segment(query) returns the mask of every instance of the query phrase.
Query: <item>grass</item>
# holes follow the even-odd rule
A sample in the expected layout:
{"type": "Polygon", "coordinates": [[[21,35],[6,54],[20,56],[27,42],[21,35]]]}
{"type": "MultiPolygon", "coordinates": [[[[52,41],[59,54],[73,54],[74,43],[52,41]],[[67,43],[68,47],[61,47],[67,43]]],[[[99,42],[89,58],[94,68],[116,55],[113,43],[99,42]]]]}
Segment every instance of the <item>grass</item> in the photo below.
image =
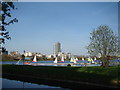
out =
{"type": "Polygon", "coordinates": [[[22,74],[23,75],[35,77],[55,79],[64,80],[81,81],[85,82],[89,82],[103,84],[112,84],[114,83],[110,83],[112,82],[120,80],[120,75],[119,77],[120,70],[120,66],[106,67],[108,68],[98,67],[63,67],[47,66],[31,66],[23,65],[25,66],[21,65],[2,65],[2,72],[4,73],[8,73],[20,75],[22,74]]]}

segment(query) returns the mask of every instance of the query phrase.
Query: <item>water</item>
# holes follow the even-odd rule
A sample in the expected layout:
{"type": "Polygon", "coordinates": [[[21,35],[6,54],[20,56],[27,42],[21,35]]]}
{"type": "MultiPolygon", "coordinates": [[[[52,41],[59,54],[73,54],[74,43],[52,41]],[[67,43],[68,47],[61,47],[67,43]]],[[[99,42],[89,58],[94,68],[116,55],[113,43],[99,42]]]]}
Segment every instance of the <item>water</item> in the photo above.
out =
{"type": "MultiPolygon", "coordinates": [[[[37,63],[31,62],[29,62],[33,64],[32,65],[36,66],[40,65],[38,66],[68,66],[66,65],[70,64],[75,67],[77,66],[78,67],[84,66],[84,64],[80,64],[83,63],[88,63],[88,62],[86,59],[85,61],[79,60],[76,64],[72,65],[74,64],[69,61],[69,60],[65,60],[65,62],[59,62],[56,64],[53,63],[53,61],[38,61],[37,63]],[[38,63],[40,64],[37,64],[38,63]],[[79,64],[78,65],[78,63],[79,63],[79,64]]],[[[16,61],[7,61],[3,62],[0,62],[0,64],[15,64],[18,62],[16,61]]],[[[99,66],[102,64],[88,64],[90,65],[85,65],[87,66],[99,66]]],[[[18,65],[24,65],[24,63],[28,62],[26,61],[22,62],[24,61],[20,61],[18,65]]],[[[98,62],[97,60],[96,62],[98,62]]]]}
{"type": "Polygon", "coordinates": [[[16,61],[7,61],[1,62],[0,60],[0,64],[16,64],[18,62],[16,61]]]}
{"type": "MultiPolygon", "coordinates": [[[[1,62],[0,60],[0,64],[16,64],[18,62],[16,61],[7,61],[1,62]]],[[[53,63],[53,61],[37,61],[37,63],[53,63]]],[[[83,60],[80,60],[76,62],[79,63],[88,63],[88,61],[87,60],[81,61],[83,60]]],[[[23,63],[22,59],[19,63],[20,64],[22,64],[26,62],[31,62],[29,61],[24,61],[23,63]]],[[[63,61],[65,62],[61,62],[64,63],[72,63],[68,60],[63,61]]],[[[98,61],[94,61],[98,63],[101,61],[97,60],[98,61]]],[[[59,60],[58,63],[61,63],[59,60]]]]}
{"type": "Polygon", "coordinates": [[[19,81],[15,80],[6,79],[4,78],[0,78],[1,81],[2,79],[2,88],[51,88],[62,89],[63,90],[63,88],[54,86],[43,85],[41,84],[42,85],[32,83],[19,81]]]}
{"type": "MultiPolygon", "coordinates": [[[[71,63],[72,64],[69,60],[65,60],[65,62],[56,64],[53,63],[53,61],[39,61],[36,63],[40,63],[40,66],[66,66],[68,65],[64,63],[71,63]]],[[[90,63],[86,60],[82,61],[83,60],[79,60],[78,62],[77,60],[77,63],[71,66],[84,66],[83,62],[84,63],[90,63]],[[79,64],[78,65],[78,63],[79,63],[79,64]]],[[[118,59],[114,60],[110,60],[109,63],[110,61],[110,66],[115,65],[119,65],[120,64],[120,60],[116,60],[118,59]]],[[[101,66],[100,60],[96,60],[95,62],[99,64],[88,64],[85,66],[101,66]]],[[[18,62],[16,61],[7,61],[3,62],[0,62],[0,64],[15,64],[18,62]]],[[[18,65],[22,65],[27,61],[22,62],[24,61],[21,60],[18,65]]],[[[58,60],[58,62],[59,62],[59,61],[58,60]]],[[[36,64],[36,66],[37,66],[37,65],[36,64]]]]}

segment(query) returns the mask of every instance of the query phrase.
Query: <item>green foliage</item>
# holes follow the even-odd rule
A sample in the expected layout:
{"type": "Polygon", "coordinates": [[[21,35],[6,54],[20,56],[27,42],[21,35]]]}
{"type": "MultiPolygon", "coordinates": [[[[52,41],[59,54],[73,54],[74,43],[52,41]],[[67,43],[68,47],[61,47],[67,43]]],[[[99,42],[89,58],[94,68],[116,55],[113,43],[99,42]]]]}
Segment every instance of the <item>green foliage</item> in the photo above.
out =
{"type": "Polygon", "coordinates": [[[95,31],[94,29],[92,33],[90,33],[91,35],[90,40],[90,44],[87,46],[88,52],[90,55],[95,56],[99,53],[103,56],[101,57],[106,57],[108,55],[113,55],[117,54],[118,50],[117,52],[118,48],[118,38],[113,32],[110,28],[111,27],[104,25],[99,26],[95,31]]]}

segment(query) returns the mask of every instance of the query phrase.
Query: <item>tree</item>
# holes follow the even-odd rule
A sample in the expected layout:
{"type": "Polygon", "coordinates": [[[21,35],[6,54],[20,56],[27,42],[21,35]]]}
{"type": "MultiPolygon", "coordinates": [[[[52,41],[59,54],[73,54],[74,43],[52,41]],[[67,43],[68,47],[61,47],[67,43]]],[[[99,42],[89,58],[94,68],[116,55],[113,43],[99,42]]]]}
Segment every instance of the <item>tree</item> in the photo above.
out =
{"type": "Polygon", "coordinates": [[[92,33],[90,33],[91,35],[90,40],[90,44],[87,46],[88,52],[90,55],[95,56],[99,54],[101,54],[102,57],[105,58],[108,56],[106,55],[112,55],[112,56],[117,54],[118,50],[118,39],[117,35],[114,34],[112,30],[111,30],[109,26],[103,25],[99,26],[95,31],[94,29],[92,33]]]}
{"type": "Polygon", "coordinates": [[[9,32],[6,30],[6,26],[12,24],[14,24],[14,22],[18,22],[19,21],[15,18],[8,21],[8,19],[6,19],[11,17],[11,15],[10,11],[15,9],[15,7],[13,3],[14,2],[3,2],[1,3],[0,1],[0,10],[2,13],[0,15],[0,49],[2,52],[2,48],[5,48],[1,45],[5,43],[5,39],[9,39],[8,40],[12,38],[9,36],[9,32]],[[2,8],[2,9],[1,10],[1,8],[2,8]]]}

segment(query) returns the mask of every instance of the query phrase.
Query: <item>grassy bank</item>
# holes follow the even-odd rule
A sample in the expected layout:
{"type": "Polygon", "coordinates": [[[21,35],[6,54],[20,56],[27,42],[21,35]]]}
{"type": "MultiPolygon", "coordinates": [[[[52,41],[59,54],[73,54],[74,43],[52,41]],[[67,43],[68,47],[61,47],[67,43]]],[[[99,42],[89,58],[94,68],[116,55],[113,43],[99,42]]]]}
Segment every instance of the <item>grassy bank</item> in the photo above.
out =
{"type": "Polygon", "coordinates": [[[54,79],[65,80],[77,81],[77,82],[81,81],[83,82],[96,83],[109,85],[118,84],[118,80],[120,80],[120,75],[119,77],[120,71],[120,65],[119,67],[117,66],[110,67],[106,68],[100,67],[62,67],[46,66],[30,66],[14,65],[2,65],[2,71],[3,73],[7,73],[19,75],[23,75],[35,77],[44,78],[54,79]]]}

